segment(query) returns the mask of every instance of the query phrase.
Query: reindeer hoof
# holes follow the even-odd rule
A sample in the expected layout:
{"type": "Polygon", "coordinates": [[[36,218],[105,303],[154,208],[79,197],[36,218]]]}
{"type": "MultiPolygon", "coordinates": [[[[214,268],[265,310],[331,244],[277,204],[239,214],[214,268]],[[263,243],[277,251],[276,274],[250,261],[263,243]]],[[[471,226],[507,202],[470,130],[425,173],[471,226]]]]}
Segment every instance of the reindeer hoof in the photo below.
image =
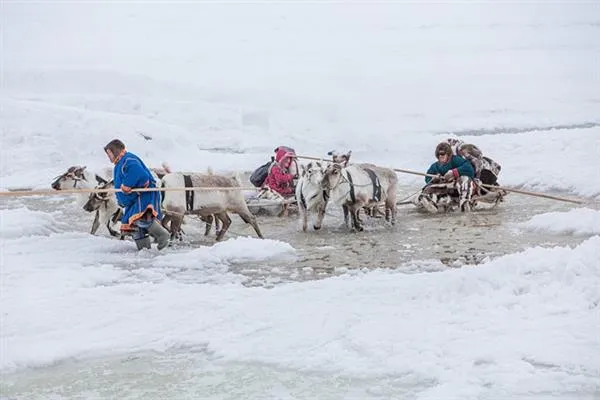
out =
{"type": "Polygon", "coordinates": [[[321,226],[319,226],[313,225],[313,229],[316,230],[320,230],[321,228],[321,226]]]}

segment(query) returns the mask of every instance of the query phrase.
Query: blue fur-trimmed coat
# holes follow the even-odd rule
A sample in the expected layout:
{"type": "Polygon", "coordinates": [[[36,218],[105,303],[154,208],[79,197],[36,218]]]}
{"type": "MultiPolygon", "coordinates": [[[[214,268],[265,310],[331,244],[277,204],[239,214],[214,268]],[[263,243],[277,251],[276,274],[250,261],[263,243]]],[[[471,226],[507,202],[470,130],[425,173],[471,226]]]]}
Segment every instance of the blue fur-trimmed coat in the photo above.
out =
{"type": "MultiPolygon", "coordinates": [[[[150,171],[139,157],[134,154],[126,151],[116,164],[113,171],[114,185],[115,189],[120,189],[122,185],[132,188],[152,188],[156,187],[156,183],[150,171]]],[[[118,204],[124,208],[124,214],[122,218],[122,230],[131,229],[130,225],[140,218],[150,207],[153,216],[160,221],[163,217],[160,209],[161,197],[160,192],[157,191],[153,192],[135,192],[127,194],[123,192],[116,192],[118,204]]]]}

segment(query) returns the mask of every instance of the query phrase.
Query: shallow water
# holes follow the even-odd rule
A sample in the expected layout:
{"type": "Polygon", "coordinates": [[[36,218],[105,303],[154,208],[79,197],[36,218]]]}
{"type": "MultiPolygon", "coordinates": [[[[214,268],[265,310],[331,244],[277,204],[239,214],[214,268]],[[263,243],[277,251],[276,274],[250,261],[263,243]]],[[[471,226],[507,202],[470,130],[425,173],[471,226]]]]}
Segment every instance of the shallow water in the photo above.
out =
{"type": "Polygon", "coordinates": [[[283,368],[279,366],[257,363],[242,363],[220,362],[204,352],[185,350],[163,353],[139,353],[126,356],[98,359],[91,362],[65,362],[55,366],[29,372],[18,380],[13,376],[6,377],[3,393],[16,399],[65,399],[80,398],[175,399],[236,399],[247,398],[278,399],[293,398],[297,399],[382,398],[398,398],[413,395],[432,386],[435,382],[416,375],[403,375],[365,378],[283,368]]]}
{"type": "MultiPolygon", "coordinates": [[[[320,279],[361,269],[391,268],[410,273],[422,271],[434,271],[449,267],[475,266],[492,258],[537,246],[577,245],[585,238],[572,235],[525,231],[516,227],[518,223],[526,221],[537,214],[571,209],[576,206],[568,203],[511,193],[496,208],[468,213],[454,212],[432,215],[419,211],[412,205],[399,206],[396,224],[392,226],[382,218],[363,217],[365,230],[357,232],[345,226],[340,208],[329,205],[321,230],[314,231],[310,219],[307,232],[302,231],[297,214],[281,217],[259,215],[257,219],[265,238],[284,241],[296,249],[296,256],[275,257],[270,260],[231,262],[230,271],[244,276],[246,285],[268,287],[284,282],[320,279]]],[[[72,196],[51,198],[27,197],[0,202],[1,208],[25,206],[32,210],[60,213],[75,231],[85,232],[89,230],[94,215],[80,210],[72,196]]],[[[185,235],[183,240],[172,243],[172,249],[210,246],[215,243],[214,226],[209,236],[204,236],[205,224],[195,217],[187,217],[183,227],[185,235]]],[[[254,230],[233,213],[232,224],[224,240],[240,236],[256,237],[254,230]]],[[[399,199],[414,193],[415,188],[402,188],[399,199]]],[[[107,236],[106,230],[102,226],[96,234],[107,236]]],[[[191,276],[185,273],[185,278],[188,282],[191,276]]],[[[132,268],[129,263],[123,268],[132,268]]]]}
{"type": "MultiPolygon", "coordinates": [[[[426,392],[439,384],[436,380],[416,372],[367,376],[346,375],[319,371],[301,370],[263,363],[223,362],[201,349],[184,349],[163,352],[145,352],[81,361],[67,361],[48,367],[3,376],[1,393],[4,399],[132,399],[307,399],[412,399],[427,396],[426,392]]],[[[594,379],[590,378],[587,384],[582,384],[579,392],[512,391],[510,398],[526,399],[597,400],[600,392],[594,385],[594,379]]],[[[556,372],[543,365],[532,365],[539,377],[545,379],[556,372]]],[[[494,393],[493,385],[489,389],[490,398],[504,398],[502,389],[494,393]]]]}
{"type": "MultiPolygon", "coordinates": [[[[468,213],[452,212],[441,215],[432,215],[419,211],[412,205],[399,206],[396,226],[391,226],[382,219],[365,217],[365,231],[357,232],[344,226],[341,209],[330,205],[321,230],[314,231],[309,220],[308,231],[302,233],[297,216],[280,217],[259,217],[259,223],[266,238],[288,241],[298,252],[298,259],[263,261],[258,265],[248,263],[231,265],[233,271],[248,276],[248,284],[262,284],[271,285],[279,282],[310,279],[319,279],[357,269],[392,268],[403,270],[408,273],[441,268],[438,261],[448,267],[472,266],[498,256],[519,251],[534,246],[576,245],[583,239],[568,235],[545,234],[538,232],[530,232],[518,229],[516,224],[526,221],[536,214],[555,211],[564,211],[574,208],[572,204],[516,194],[511,194],[495,208],[468,213]],[[424,261],[415,265],[414,260],[424,261]],[[410,267],[403,265],[412,262],[410,267]]],[[[230,237],[237,234],[254,236],[253,230],[238,218],[233,217],[234,222],[230,229],[230,237]]],[[[199,230],[195,237],[187,239],[189,245],[212,243],[212,237],[204,237],[199,230]]],[[[413,188],[404,188],[401,198],[415,192],[413,188]]]]}

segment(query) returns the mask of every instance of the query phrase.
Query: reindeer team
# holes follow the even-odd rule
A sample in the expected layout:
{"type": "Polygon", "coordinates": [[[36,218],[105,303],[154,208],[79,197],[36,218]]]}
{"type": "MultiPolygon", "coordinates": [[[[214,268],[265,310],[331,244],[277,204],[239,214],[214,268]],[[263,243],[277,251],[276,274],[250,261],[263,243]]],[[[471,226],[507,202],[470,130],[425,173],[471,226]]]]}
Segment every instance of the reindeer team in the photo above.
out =
{"type": "MultiPolygon", "coordinates": [[[[296,198],[303,231],[307,230],[308,218],[310,214],[317,213],[313,227],[316,231],[321,228],[328,203],[342,206],[346,225],[350,215],[353,228],[359,231],[363,230],[362,221],[359,214],[361,209],[369,209],[381,205],[385,207],[386,220],[394,225],[396,216],[397,177],[393,170],[369,164],[349,165],[350,152],[341,156],[335,155],[332,161],[317,161],[302,165],[295,191],[296,198]]],[[[241,186],[238,178],[218,175],[211,173],[192,173],[172,172],[164,164],[162,169],[150,169],[161,188],[192,187],[215,188],[215,190],[162,191],[163,225],[170,231],[172,240],[179,237],[184,215],[199,215],[207,224],[205,234],[209,233],[214,218],[217,226],[217,241],[222,240],[231,223],[229,213],[237,213],[244,221],[253,227],[258,237],[263,237],[255,217],[249,210],[242,190],[217,190],[221,188],[232,188],[241,186]]],[[[78,196],[84,210],[95,214],[90,233],[95,234],[101,225],[113,236],[124,237],[117,227],[122,211],[113,192],[98,192],[78,196]]],[[[107,169],[94,174],[83,167],[72,167],[53,181],[51,186],[56,190],[86,188],[106,189],[111,187],[111,170],[107,169]]]]}
{"type": "MultiPolygon", "coordinates": [[[[95,214],[90,233],[95,234],[100,226],[105,226],[111,235],[123,238],[129,226],[135,226],[130,232],[139,248],[150,248],[150,239],[143,229],[144,224],[151,226],[160,249],[167,244],[169,233],[171,240],[181,238],[184,215],[196,215],[206,223],[205,235],[209,234],[214,221],[217,242],[223,239],[232,222],[229,213],[237,213],[244,222],[251,225],[259,238],[264,238],[255,217],[249,208],[239,178],[199,172],[173,172],[164,165],[162,169],[148,169],[138,157],[126,151],[124,143],[114,139],[105,149],[110,160],[120,167],[93,174],[84,167],[72,167],[53,181],[52,186],[55,190],[85,188],[105,189],[118,184],[123,193],[107,192],[96,192],[79,196],[84,210],[95,214]],[[134,184],[134,188],[156,187],[152,193],[131,194],[132,187],[123,185],[125,177],[134,184]],[[144,206],[144,196],[154,200],[144,206]],[[136,170],[138,175],[123,175],[136,170]],[[126,160],[131,160],[131,167],[126,167],[126,160]],[[156,190],[161,190],[161,195],[157,197],[156,190]],[[120,230],[115,226],[121,221],[120,230]],[[110,146],[116,146],[112,152],[110,146]]],[[[308,230],[308,217],[315,213],[313,230],[321,229],[327,207],[332,204],[342,207],[345,225],[359,232],[364,229],[360,213],[361,209],[373,216],[383,207],[386,221],[394,226],[396,220],[398,180],[394,170],[367,163],[349,164],[351,152],[340,154],[330,151],[331,160],[312,161],[298,169],[294,149],[280,145],[276,150],[272,162],[259,167],[250,178],[254,185],[262,187],[260,197],[284,200],[284,195],[295,197],[303,231],[308,230]],[[292,177],[298,178],[296,185],[292,184],[292,177]]],[[[501,166],[486,156],[475,146],[451,139],[437,145],[435,152],[436,160],[425,175],[427,184],[421,191],[414,204],[424,210],[435,213],[449,211],[457,204],[462,212],[469,211],[480,201],[496,204],[506,195],[502,190],[493,190],[501,166]]]]}

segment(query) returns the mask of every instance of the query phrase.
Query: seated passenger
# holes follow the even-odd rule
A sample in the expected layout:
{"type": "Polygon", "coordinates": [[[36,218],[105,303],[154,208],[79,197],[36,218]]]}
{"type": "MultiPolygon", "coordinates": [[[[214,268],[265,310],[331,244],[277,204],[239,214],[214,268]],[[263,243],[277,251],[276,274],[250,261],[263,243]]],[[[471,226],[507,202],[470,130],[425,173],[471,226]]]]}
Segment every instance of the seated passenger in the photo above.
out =
{"type": "Polygon", "coordinates": [[[435,154],[437,161],[432,164],[426,173],[429,175],[436,175],[436,177],[427,176],[425,180],[427,184],[418,199],[419,203],[428,211],[434,213],[441,211],[445,211],[450,205],[454,197],[458,199],[458,203],[460,208],[463,212],[471,210],[471,199],[473,192],[473,184],[474,170],[470,162],[463,158],[452,154],[452,149],[449,143],[443,142],[436,146],[435,154]]]}
{"type": "Polygon", "coordinates": [[[275,161],[271,166],[267,177],[264,183],[265,186],[285,197],[289,197],[294,195],[294,181],[295,175],[289,171],[296,156],[295,153],[288,148],[282,146],[276,149],[275,161]]]}
{"type": "Polygon", "coordinates": [[[471,162],[475,171],[475,178],[479,179],[483,184],[492,185],[498,185],[497,181],[501,168],[501,166],[496,162],[488,157],[484,156],[481,150],[476,146],[472,144],[467,144],[458,139],[451,138],[446,140],[451,146],[455,155],[461,156],[471,162]]]}

